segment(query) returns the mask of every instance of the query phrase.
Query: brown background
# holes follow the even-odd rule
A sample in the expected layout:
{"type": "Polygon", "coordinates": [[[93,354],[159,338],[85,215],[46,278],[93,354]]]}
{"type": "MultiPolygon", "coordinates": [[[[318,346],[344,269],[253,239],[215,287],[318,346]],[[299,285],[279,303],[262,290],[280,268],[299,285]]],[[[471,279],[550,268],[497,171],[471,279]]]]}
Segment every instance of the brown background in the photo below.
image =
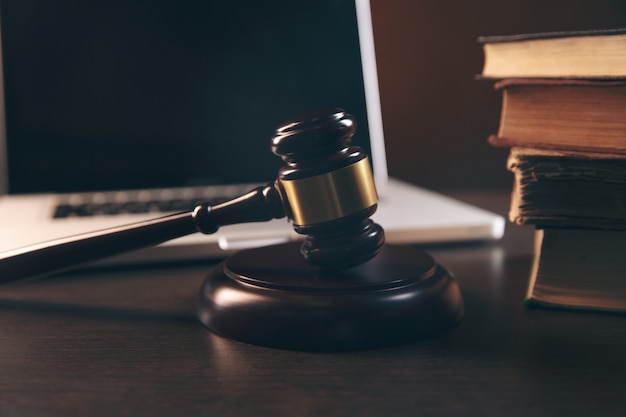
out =
{"type": "Polygon", "coordinates": [[[429,188],[442,189],[475,188],[509,188],[512,179],[505,169],[506,150],[491,148],[486,142],[487,136],[497,130],[501,97],[493,90],[491,82],[475,80],[474,76],[481,72],[483,61],[482,47],[475,41],[479,35],[496,35],[552,31],[609,28],[626,26],[626,0],[528,0],[524,1],[488,0],[473,1],[449,0],[371,0],[380,87],[390,173],[394,176],[429,188]]]}

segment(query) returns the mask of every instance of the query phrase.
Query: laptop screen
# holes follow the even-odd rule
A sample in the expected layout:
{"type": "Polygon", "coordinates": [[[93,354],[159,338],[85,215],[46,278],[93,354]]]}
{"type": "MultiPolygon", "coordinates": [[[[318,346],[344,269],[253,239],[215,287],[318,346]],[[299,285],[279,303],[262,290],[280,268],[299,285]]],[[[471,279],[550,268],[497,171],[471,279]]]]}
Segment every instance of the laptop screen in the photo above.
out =
{"type": "Polygon", "coordinates": [[[322,0],[307,2],[288,0],[257,1],[195,0],[94,0],[79,2],[72,0],[3,0],[0,4],[4,93],[8,190],[12,193],[84,191],[272,181],[282,161],[270,152],[270,139],[280,122],[300,114],[325,108],[342,107],[356,118],[358,129],[353,142],[370,153],[368,123],[355,3],[350,1],[322,0]]]}

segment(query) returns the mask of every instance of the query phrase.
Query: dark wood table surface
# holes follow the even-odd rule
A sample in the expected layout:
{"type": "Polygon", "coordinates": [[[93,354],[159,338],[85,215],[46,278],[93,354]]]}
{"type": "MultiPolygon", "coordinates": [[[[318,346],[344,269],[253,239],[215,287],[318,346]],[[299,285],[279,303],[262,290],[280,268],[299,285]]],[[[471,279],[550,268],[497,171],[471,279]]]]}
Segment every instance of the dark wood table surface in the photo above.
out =
{"type": "MultiPolygon", "coordinates": [[[[336,353],[314,353],[271,349],[225,339],[206,330],[193,315],[200,285],[213,263],[202,263],[76,272],[35,282],[14,284],[0,288],[0,416],[280,416],[414,416],[433,415],[456,416],[626,416],[626,316],[532,309],[522,306],[531,262],[532,229],[508,225],[504,240],[496,243],[432,247],[427,250],[456,276],[464,294],[467,314],[454,330],[427,340],[381,349],[336,353]]],[[[462,192],[454,196],[505,214],[508,202],[507,192],[462,192]]]]}

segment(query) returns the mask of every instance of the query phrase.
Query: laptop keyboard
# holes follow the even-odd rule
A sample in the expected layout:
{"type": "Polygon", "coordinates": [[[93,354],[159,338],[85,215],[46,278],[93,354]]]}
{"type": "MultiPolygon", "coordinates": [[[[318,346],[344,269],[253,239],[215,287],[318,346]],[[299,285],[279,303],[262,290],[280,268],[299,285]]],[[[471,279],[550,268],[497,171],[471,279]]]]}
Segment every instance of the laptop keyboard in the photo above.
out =
{"type": "Polygon", "coordinates": [[[73,217],[109,216],[128,214],[153,213],[168,213],[192,210],[195,206],[202,203],[217,204],[245,194],[256,185],[244,185],[176,188],[149,190],[85,193],[68,194],[59,196],[53,214],[54,218],[59,219],[73,217]]]}

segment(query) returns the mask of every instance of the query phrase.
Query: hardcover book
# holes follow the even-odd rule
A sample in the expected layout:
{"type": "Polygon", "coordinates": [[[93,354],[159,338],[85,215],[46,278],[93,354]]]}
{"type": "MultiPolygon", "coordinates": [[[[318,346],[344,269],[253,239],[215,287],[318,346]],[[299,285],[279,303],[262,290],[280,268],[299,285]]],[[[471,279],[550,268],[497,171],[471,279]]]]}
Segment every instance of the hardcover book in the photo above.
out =
{"type": "Polygon", "coordinates": [[[503,36],[484,36],[477,39],[482,44],[485,57],[484,67],[480,77],[485,78],[621,78],[626,76],[626,27],[620,29],[540,33],[503,36]]]}
{"type": "Polygon", "coordinates": [[[598,152],[619,153],[626,153],[626,81],[549,80],[527,80],[514,79],[501,81],[495,84],[495,88],[502,92],[502,106],[498,133],[488,139],[493,146],[518,146],[598,152]]]}
{"type": "Polygon", "coordinates": [[[509,220],[519,225],[527,224],[626,230],[626,155],[617,154],[563,151],[515,147],[510,150],[507,167],[514,175],[514,179],[509,216],[509,220]]]}
{"type": "Polygon", "coordinates": [[[567,308],[616,312],[626,312],[626,259],[623,252],[626,247],[626,231],[599,230],[593,229],[537,229],[536,235],[535,257],[525,303],[546,307],[567,308]]]}

